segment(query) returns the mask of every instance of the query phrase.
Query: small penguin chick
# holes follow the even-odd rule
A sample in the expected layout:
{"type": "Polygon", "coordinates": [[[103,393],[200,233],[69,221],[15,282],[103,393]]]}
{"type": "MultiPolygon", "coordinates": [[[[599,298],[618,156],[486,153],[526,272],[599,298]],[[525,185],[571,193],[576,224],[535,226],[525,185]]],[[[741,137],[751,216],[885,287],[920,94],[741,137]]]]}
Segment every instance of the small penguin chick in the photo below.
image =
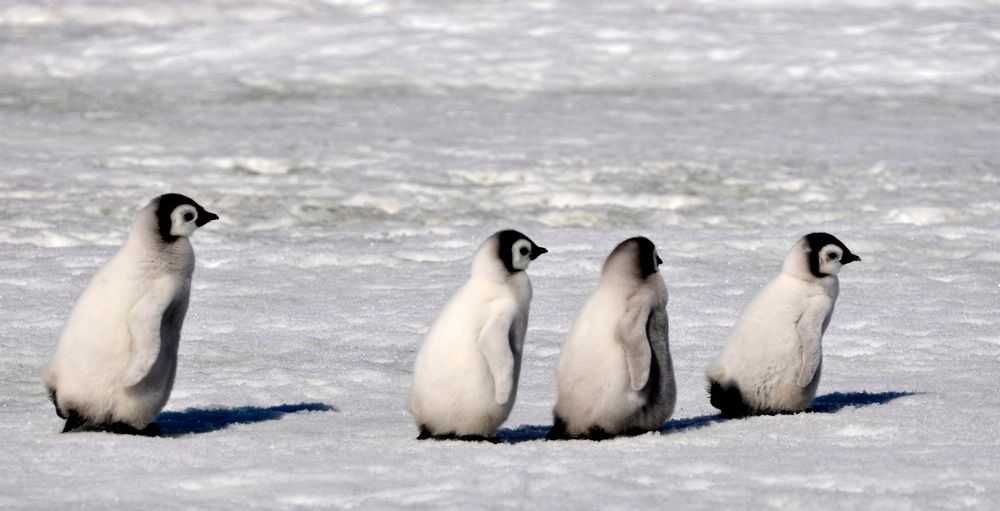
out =
{"type": "Polygon", "coordinates": [[[47,370],[44,382],[58,415],[66,420],[63,433],[91,424],[119,432],[157,434],[155,426],[150,424],[166,403],[174,382],[180,333],[189,300],[190,284],[195,262],[193,250],[188,239],[198,228],[218,218],[187,197],[179,194],[166,194],[154,199],[137,214],[123,247],[96,275],[81,295],[64,327],[54,356],[47,370]]]}
{"type": "Polygon", "coordinates": [[[532,261],[547,251],[519,232],[505,229],[489,237],[475,253],[470,279],[456,292],[432,326],[419,351],[414,366],[413,384],[408,399],[408,407],[420,432],[419,439],[489,439],[508,416],[515,400],[532,290],[526,271],[532,261]]]}
{"type": "Polygon", "coordinates": [[[667,289],[657,269],[662,262],[653,243],[645,237],[635,237],[620,243],[610,254],[603,267],[599,284],[577,317],[562,351],[557,370],[559,391],[554,413],[554,425],[547,439],[584,438],[598,440],[624,434],[638,434],[658,429],[672,414],[676,398],[676,388],[668,342],[667,289]]]}
{"type": "Polygon", "coordinates": [[[839,290],[838,274],[844,265],[861,260],[838,239],[827,233],[810,233],[800,239],[785,256],[781,273],[758,293],[746,308],[727,339],[722,354],[708,367],[707,378],[711,404],[724,415],[733,417],[764,413],[793,413],[805,410],[812,403],[820,379],[822,356],[822,337],[831,320],[839,290]]]}

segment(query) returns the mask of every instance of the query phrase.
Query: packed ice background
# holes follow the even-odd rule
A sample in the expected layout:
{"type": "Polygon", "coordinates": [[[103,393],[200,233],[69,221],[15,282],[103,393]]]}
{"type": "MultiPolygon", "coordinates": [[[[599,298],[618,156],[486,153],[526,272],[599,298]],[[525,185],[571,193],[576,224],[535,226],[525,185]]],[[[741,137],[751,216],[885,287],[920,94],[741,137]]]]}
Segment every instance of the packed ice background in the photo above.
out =
{"type": "Polygon", "coordinates": [[[535,1],[531,2],[340,0],[10,1],[0,10],[0,508],[427,509],[996,509],[1000,500],[1000,3],[968,0],[535,1]],[[124,240],[132,217],[149,199],[166,192],[184,193],[222,217],[193,235],[197,264],[173,395],[157,422],[165,437],[147,438],[92,432],[65,435],[40,382],[65,320],[88,280],[124,240]],[[562,343],[612,247],[633,234],[652,238],[662,256],[679,399],[673,418],[656,433],[601,442],[545,442],[556,394],[555,368],[562,343]],[[550,250],[528,269],[535,291],[517,401],[497,443],[421,442],[404,404],[416,349],[442,306],[467,277],[472,254],[485,237],[501,228],[516,228],[550,250]],[[823,375],[812,413],[723,420],[708,403],[703,375],[747,301],[779,270],[782,256],[801,235],[829,231],[864,259],[841,272],[841,296],[824,341],[823,375]]]}

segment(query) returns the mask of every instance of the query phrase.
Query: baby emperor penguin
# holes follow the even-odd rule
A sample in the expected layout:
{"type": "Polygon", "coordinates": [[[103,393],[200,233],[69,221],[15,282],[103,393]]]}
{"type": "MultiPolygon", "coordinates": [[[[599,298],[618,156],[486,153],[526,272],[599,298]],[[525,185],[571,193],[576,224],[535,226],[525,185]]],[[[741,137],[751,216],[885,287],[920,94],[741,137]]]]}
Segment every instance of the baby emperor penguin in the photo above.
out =
{"type": "Polygon", "coordinates": [[[645,237],[635,237],[620,243],[605,261],[598,287],[585,304],[571,330],[558,363],[558,399],[554,412],[554,424],[547,439],[583,438],[600,440],[617,435],[634,435],[658,429],[671,415],[675,406],[676,388],[668,342],[667,291],[657,267],[662,263],[652,242],[645,237]]]}
{"type": "Polygon", "coordinates": [[[493,437],[498,427],[508,416],[515,400],[532,291],[531,283],[525,271],[533,260],[548,251],[517,231],[505,230],[490,236],[475,253],[470,278],[455,294],[434,323],[417,355],[408,407],[420,431],[419,439],[436,438],[454,438],[466,440],[484,440],[493,437]]]}
{"type": "Polygon", "coordinates": [[[707,375],[711,404],[725,416],[736,417],[751,414],[800,412],[809,407],[816,393],[820,378],[822,353],[821,345],[822,337],[831,319],[839,292],[838,274],[842,266],[861,259],[835,237],[826,233],[812,233],[801,238],[786,255],[781,273],[762,289],[748,305],[727,339],[721,356],[710,365],[707,375]]]}
{"type": "Polygon", "coordinates": [[[157,435],[158,429],[152,422],[167,402],[174,381],[181,328],[188,305],[191,281],[195,263],[194,253],[188,238],[195,230],[218,217],[183,195],[165,194],[153,200],[137,214],[123,247],[96,275],[80,297],[63,330],[55,355],[48,368],[44,382],[59,416],[66,419],[64,433],[89,424],[121,432],[157,435]]]}

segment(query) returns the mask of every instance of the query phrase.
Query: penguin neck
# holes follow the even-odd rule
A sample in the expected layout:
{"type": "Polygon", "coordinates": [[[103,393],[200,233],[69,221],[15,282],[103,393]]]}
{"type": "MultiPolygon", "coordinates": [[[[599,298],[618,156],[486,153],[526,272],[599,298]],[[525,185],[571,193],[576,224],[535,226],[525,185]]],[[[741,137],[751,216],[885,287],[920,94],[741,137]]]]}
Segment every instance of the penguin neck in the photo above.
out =
{"type": "Polygon", "coordinates": [[[124,245],[122,251],[132,253],[135,258],[141,262],[142,267],[155,273],[164,272],[179,272],[183,274],[189,274],[193,272],[194,258],[193,249],[187,237],[181,236],[170,242],[165,242],[159,232],[159,227],[154,211],[147,208],[140,213],[134,222],[124,245]]]}
{"type": "Polygon", "coordinates": [[[809,252],[804,240],[795,245],[786,256],[783,263],[782,273],[808,282],[817,283],[826,287],[836,284],[838,279],[836,275],[827,275],[823,277],[818,277],[812,273],[810,269],[809,252]]]}
{"type": "Polygon", "coordinates": [[[639,287],[645,279],[643,278],[641,270],[637,265],[635,261],[636,257],[631,254],[626,255],[620,254],[614,254],[607,259],[602,269],[600,280],[600,285],[610,285],[631,288],[639,287]]]}
{"type": "Polygon", "coordinates": [[[489,244],[479,249],[475,254],[472,267],[472,276],[474,278],[497,283],[505,283],[520,275],[527,275],[522,271],[510,272],[503,263],[496,255],[496,250],[495,245],[489,244]]]}

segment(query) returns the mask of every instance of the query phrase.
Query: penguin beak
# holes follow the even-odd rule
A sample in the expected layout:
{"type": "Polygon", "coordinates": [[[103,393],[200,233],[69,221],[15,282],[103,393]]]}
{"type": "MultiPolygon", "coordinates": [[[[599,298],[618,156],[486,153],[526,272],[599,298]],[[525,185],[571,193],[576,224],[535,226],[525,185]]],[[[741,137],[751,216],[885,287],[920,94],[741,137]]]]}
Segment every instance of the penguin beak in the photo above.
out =
{"type": "Polygon", "coordinates": [[[198,218],[195,223],[199,227],[203,226],[209,222],[215,220],[219,219],[218,215],[207,211],[202,210],[198,216],[198,218]]]}
{"type": "Polygon", "coordinates": [[[855,261],[861,261],[861,257],[858,256],[854,254],[849,254],[844,256],[841,262],[843,264],[848,264],[855,261]]]}
{"type": "Polygon", "coordinates": [[[532,251],[529,257],[532,261],[536,259],[539,256],[548,252],[547,248],[536,246],[534,246],[532,251]]]}

